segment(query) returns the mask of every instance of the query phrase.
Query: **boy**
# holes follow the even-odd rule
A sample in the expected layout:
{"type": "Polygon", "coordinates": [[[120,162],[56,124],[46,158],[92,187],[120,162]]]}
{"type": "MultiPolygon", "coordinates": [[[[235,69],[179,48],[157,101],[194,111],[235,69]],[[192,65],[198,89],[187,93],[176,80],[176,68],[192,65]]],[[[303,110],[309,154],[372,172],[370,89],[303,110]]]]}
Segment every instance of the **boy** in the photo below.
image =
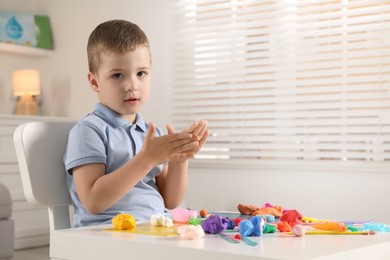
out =
{"type": "Polygon", "coordinates": [[[188,160],[198,152],[208,137],[207,122],[203,120],[193,123],[182,132],[176,133],[171,125],[167,126],[168,135],[162,135],[162,131],[152,123],[146,123],[138,110],[148,101],[151,72],[151,56],[147,37],[137,25],[123,20],[111,20],[98,25],[90,35],[87,48],[89,69],[88,80],[93,91],[97,93],[99,101],[94,111],[80,120],[70,132],[67,148],[64,157],[68,186],[75,210],[74,227],[110,223],[113,217],[120,213],[127,213],[142,221],[149,220],[151,215],[164,212],[165,208],[172,209],[180,205],[185,193],[187,182],[188,160]]]}

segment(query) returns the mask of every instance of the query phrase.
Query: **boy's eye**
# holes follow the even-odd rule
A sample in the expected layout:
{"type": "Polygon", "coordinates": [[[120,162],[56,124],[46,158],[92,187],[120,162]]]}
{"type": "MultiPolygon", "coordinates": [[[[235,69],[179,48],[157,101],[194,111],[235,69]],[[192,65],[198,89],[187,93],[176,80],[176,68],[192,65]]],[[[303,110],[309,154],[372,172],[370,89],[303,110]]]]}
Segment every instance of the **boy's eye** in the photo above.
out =
{"type": "Polygon", "coordinates": [[[143,71],[141,71],[137,73],[138,78],[139,77],[143,77],[147,75],[147,73],[143,71]]]}
{"type": "Polygon", "coordinates": [[[123,77],[123,74],[121,73],[116,73],[111,76],[115,79],[119,79],[123,77]]]}

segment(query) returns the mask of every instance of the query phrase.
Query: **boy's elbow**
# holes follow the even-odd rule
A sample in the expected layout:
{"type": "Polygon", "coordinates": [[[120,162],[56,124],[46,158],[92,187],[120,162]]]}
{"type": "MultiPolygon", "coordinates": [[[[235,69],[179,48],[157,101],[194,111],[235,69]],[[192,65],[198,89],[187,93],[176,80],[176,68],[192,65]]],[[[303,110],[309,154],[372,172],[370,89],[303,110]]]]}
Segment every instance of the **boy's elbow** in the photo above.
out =
{"type": "Polygon", "coordinates": [[[92,215],[96,215],[104,211],[105,209],[95,203],[87,203],[83,204],[84,208],[87,212],[87,213],[92,215]]]}
{"type": "Polygon", "coordinates": [[[91,207],[92,208],[85,208],[88,214],[95,215],[96,215],[102,212],[102,211],[99,210],[95,208],[91,207]]]}
{"type": "Polygon", "coordinates": [[[165,208],[169,210],[172,210],[178,207],[179,205],[180,207],[180,203],[176,202],[165,202],[165,208]]]}

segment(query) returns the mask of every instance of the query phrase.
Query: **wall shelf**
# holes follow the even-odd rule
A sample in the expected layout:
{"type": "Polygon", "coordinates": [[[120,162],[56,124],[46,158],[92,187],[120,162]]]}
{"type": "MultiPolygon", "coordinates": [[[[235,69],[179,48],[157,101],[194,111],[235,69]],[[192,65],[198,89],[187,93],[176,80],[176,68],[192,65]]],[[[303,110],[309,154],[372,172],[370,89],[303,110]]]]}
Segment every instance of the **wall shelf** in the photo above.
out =
{"type": "Polygon", "coordinates": [[[48,50],[31,47],[18,45],[14,44],[4,43],[0,42],[0,52],[3,53],[10,53],[23,55],[33,57],[48,57],[52,55],[54,51],[52,50],[48,50]]]}

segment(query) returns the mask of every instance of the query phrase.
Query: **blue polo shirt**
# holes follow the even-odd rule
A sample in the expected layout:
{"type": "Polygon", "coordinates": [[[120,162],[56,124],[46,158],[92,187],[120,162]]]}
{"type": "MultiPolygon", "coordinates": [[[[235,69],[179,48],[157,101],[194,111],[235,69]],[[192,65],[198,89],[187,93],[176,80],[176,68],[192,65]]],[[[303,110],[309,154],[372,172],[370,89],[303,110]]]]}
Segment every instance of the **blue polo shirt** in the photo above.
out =
{"type": "MultiPolygon", "coordinates": [[[[72,173],[72,168],[82,165],[93,163],[101,163],[106,165],[106,175],[120,167],[128,161],[141,150],[145,136],[149,128],[149,124],[145,122],[141,115],[137,112],[135,124],[130,123],[115,112],[102,104],[98,103],[94,111],[83,118],[71,129],[66,150],[64,156],[64,162],[67,173],[67,182],[74,209],[74,226],[76,227],[111,223],[111,219],[119,213],[127,213],[133,215],[137,221],[142,221],[149,220],[152,215],[158,213],[164,214],[164,204],[163,199],[159,192],[155,182],[155,178],[162,170],[162,165],[157,165],[120,200],[105,211],[95,215],[89,214],[82,205],[75,190],[72,173]]],[[[157,127],[156,136],[162,136],[162,131],[157,127]]]]}

